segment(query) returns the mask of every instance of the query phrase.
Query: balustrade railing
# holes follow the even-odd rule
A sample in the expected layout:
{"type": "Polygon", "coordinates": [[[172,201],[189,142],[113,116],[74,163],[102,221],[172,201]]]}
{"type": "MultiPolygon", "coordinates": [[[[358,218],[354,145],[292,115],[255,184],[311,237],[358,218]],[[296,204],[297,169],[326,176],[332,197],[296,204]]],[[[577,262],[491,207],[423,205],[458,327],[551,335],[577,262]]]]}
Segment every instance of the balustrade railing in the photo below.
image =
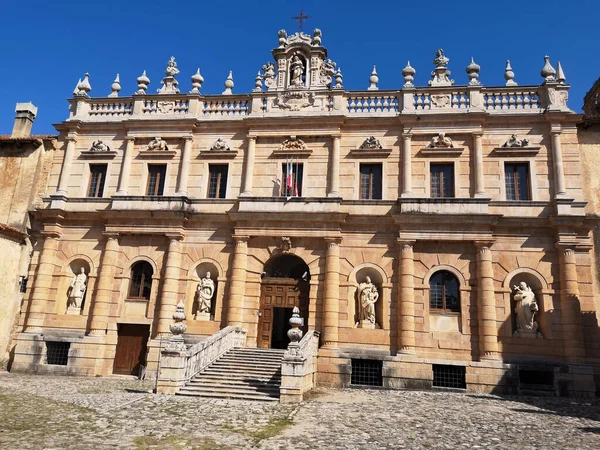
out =
{"type": "Polygon", "coordinates": [[[163,114],[173,114],[178,115],[187,114],[189,110],[189,100],[184,98],[182,99],[158,99],[144,100],[142,108],[142,114],[146,115],[163,114]]]}
{"type": "Polygon", "coordinates": [[[122,101],[92,101],[90,104],[89,115],[96,117],[100,116],[104,117],[117,116],[127,116],[133,114],[133,101],[124,100],[122,101]]]}
{"type": "Polygon", "coordinates": [[[346,95],[348,112],[350,114],[370,114],[385,113],[396,114],[398,111],[398,99],[396,93],[370,93],[361,94],[349,93],[346,95]]]}
{"type": "Polygon", "coordinates": [[[486,110],[523,110],[540,109],[540,100],[538,90],[529,88],[519,89],[518,88],[509,90],[503,89],[484,88],[483,92],[484,106],[486,110]]]}
{"type": "Polygon", "coordinates": [[[430,110],[441,108],[460,109],[465,109],[469,107],[469,94],[466,90],[464,91],[455,90],[449,91],[445,90],[441,91],[417,90],[414,95],[413,103],[414,109],[419,111],[430,110]]]}
{"type": "Polygon", "coordinates": [[[204,106],[202,113],[205,116],[219,117],[220,116],[244,116],[249,114],[249,109],[250,103],[248,97],[244,96],[245,97],[221,97],[217,98],[211,97],[205,99],[204,106]]]}

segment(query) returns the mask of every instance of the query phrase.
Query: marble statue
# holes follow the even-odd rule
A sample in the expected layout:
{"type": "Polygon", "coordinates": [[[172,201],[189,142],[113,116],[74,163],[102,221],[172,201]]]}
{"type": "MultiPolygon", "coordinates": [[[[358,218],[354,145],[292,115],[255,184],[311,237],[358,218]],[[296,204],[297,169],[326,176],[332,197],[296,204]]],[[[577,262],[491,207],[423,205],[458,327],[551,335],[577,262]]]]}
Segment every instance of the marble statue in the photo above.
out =
{"type": "Polygon", "coordinates": [[[152,140],[151,140],[147,147],[148,150],[168,150],[168,146],[166,142],[160,137],[156,137],[152,140]]]}
{"type": "Polygon", "coordinates": [[[291,86],[302,86],[303,82],[302,78],[304,73],[304,64],[299,56],[300,55],[295,54],[292,58],[290,66],[291,78],[291,86]]]}
{"type": "Polygon", "coordinates": [[[85,269],[82,267],[79,274],[75,275],[71,283],[68,294],[68,307],[71,308],[81,309],[82,304],[85,293],[87,287],[86,285],[87,277],[85,273],[85,269]]]}
{"type": "Polygon", "coordinates": [[[205,276],[198,285],[197,289],[198,303],[198,313],[210,313],[211,309],[211,301],[214,294],[215,288],[214,282],[211,278],[211,273],[207,272],[205,276]]]}
{"type": "Polygon", "coordinates": [[[517,319],[517,329],[514,334],[516,336],[522,336],[528,334],[530,334],[535,337],[537,332],[538,326],[537,322],[534,321],[535,314],[540,310],[535,299],[535,295],[531,288],[524,282],[520,282],[518,286],[513,286],[515,306],[515,310],[517,319]]]}
{"type": "Polygon", "coordinates": [[[430,142],[429,147],[432,148],[453,148],[454,146],[451,138],[445,136],[445,133],[438,133],[438,135],[433,137],[430,142]]]}
{"type": "Polygon", "coordinates": [[[111,149],[105,144],[104,144],[102,140],[95,140],[97,141],[93,141],[90,151],[97,151],[101,152],[108,151],[111,149]]]}
{"type": "Polygon", "coordinates": [[[360,307],[360,321],[366,321],[374,325],[376,320],[375,315],[375,304],[379,298],[379,294],[376,286],[371,282],[371,278],[367,276],[364,282],[359,284],[358,292],[360,307]]]}
{"type": "Polygon", "coordinates": [[[517,135],[516,134],[512,134],[510,138],[504,143],[502,147],[512,147],[510,148],[527,147],[529,144],[529,139],[518,139],[517,135]]]}

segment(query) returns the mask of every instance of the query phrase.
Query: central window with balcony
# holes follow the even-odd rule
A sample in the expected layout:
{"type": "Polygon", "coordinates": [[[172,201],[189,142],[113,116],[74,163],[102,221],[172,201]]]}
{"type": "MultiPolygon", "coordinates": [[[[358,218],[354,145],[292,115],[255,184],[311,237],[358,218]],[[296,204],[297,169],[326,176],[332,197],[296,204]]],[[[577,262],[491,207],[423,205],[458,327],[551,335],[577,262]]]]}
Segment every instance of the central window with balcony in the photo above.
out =
{"type": "Polygon", "coordinates": [[[360,164],[360,199],[369,200],[382,200],[382,164],[360,164]]]}
{"type": "Polygon", "coordinates": [[[147,195],[154,196],[162,196],[164,192],[165,179],[166,175],[166,165],[148,165],[148,176],[147,191],[147,195]]]}
{"type": "Polygon", "coordinates": [[[432,198],[454,198],[454,165],[451,163],[436,163],[434,164],[430,164],[430,192],[432,198]]]}
{"type": "Polygon", "coordinates": [[[209,177],[208,198],[226,198],[226,191],[228,171],[228,164],[209,164],[209,177]]]}

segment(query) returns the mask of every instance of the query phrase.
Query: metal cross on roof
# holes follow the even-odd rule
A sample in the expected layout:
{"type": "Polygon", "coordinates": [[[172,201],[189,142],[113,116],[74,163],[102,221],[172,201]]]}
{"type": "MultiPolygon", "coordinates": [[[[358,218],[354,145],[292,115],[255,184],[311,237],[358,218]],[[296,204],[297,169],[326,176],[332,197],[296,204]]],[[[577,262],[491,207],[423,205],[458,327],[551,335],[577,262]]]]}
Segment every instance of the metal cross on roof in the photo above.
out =
{"type": "Polygon", "coordinates": [[[304,21],[305,22],[307,22],[305,21],[311,17],[305,14],[301,8],[299,15],[292,17],[292,19],[298,22],[299,30],[302,31],[304,21]]]}

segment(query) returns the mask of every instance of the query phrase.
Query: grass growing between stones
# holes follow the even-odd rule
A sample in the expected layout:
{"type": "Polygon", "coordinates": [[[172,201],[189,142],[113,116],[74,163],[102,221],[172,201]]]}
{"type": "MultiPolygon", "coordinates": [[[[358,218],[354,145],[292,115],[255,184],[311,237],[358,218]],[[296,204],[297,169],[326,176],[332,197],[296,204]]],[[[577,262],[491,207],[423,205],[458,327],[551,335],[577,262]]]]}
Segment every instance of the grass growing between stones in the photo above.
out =
{"type": "Polygon", "coordinates": [[[223,445],[210,438],[191,438],[188,436],[167,435],[163,436],[141,436],[133,439],[134,447],[135,450],[194,450],[229,450],[231,447],[223,445]]]}
{"type": "Polygon", "coordinates": [[[285,416],[271,418],[267,424],[258,429],[241,429],[228,424],[221,425],[221,429],[228,432],[241,434],[247,437],[251,440],[253,445],[256,445],[263,440],[277,436],[283,433],[289,426],[293,425],[293,421],[286,412],[285,416]]]}

